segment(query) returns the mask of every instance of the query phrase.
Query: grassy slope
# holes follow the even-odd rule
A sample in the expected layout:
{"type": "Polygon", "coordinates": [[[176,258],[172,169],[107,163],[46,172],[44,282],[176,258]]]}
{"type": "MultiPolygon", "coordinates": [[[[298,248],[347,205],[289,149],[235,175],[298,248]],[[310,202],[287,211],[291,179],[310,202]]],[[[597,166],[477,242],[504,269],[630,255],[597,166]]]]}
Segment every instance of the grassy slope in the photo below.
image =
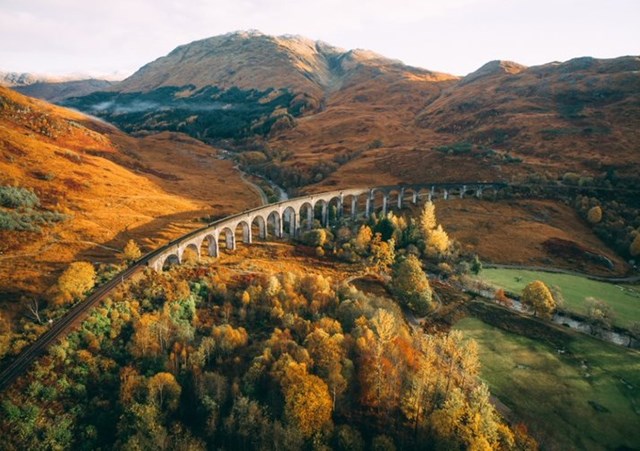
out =
{"type": "Polygon", "coordinates": [[[514,293],[520,293],[527,284],[534,280],[541,280],[550,286],[555,285],[560,287],[565,300],[565,309],[581,314],[585,314],[585,297],[594,297],[605,301],[612,307],[616,314],[615,323],[622,327],[628,327],[632,321],[640,321],[640,287],[626,286],[595,281],[582,277],[564,274],[557,274],[542,272],[511,269],[495,269],[489,268],[481,271],[481,278],[514,293]]]}
{"type": "Polygon", "coordinates": [[[241,179],[232,162],[217,160],[214,149],[190,138],[168,133],[142,138],[130,137],[109,126],[75,112],[22,96],[8,89],[0,89],[0,183],[32,188],[42,200],[43,207],[70,215],[71,219],[52,227],[43,228],[41,233],[17,232],[0,232],[0,300],[19,298],[20,293],[41,293],[72,260],[110,261],[129,238],[136,239],[146,251],[203,224],[196,219],[211,214],[224,215],[258,205],[258,197],[241,179]]]}
{"type": "Polygon", "coordinates": [[[640,353],[572,333],[565,354],[561,354],[550,345],[498,329],[473,318],[465,318],[454,326],[479,343],[482,377],[489,385],[492,393],[511,409],[515,417],[526,422],[535,435],[541,438],[541,445],[546,449],[613,449],[624,446],[634,449],[640,448],[640,430],[637,426],[640,420],[640,398],[637,391],[640,386],[640,353]],[[609,412],[598,412],[588,402],[592,401],[606,408],[609,412]]]}
{"type": "Polygon", "coordinates": [[[466,198],[436,202],[438,219],[449,234],[459,241],[469,250],[478,254],[483,260],[488,262],[538,266],[552,266],[604,275],[623,274],[628,270],[628,264],[604,244],[578,215],[573,208],[562,203],[550,200],[509,200],[491,201],[466,198]],[[542,244],[550,238],[558,238],[575,242],[600,254],[605,256],[614,262],[614,270],[585,261],[568,260],[549,253],[542,244]]]}

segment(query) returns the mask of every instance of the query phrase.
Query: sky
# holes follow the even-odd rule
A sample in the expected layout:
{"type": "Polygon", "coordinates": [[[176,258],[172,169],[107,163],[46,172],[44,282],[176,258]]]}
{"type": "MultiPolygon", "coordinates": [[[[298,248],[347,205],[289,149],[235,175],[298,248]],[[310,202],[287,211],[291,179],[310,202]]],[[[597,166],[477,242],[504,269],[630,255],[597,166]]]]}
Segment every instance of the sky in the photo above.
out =
{"type": "Polygon", "coordinates": [[[414,66],[460,75],[470,73],[489,61],[498,59],[515,61],[528,66],[586,56],[602,58],[640,54],[640,0],[257,0],[0,0],[0,71],[30,72],[56,75],[85,74],[122,78],[131,74],[143,65],[188,42],[234,31],[255,29],[272,35],[297,34],[347,49],[359,48],[371,50],[414,66]]]}

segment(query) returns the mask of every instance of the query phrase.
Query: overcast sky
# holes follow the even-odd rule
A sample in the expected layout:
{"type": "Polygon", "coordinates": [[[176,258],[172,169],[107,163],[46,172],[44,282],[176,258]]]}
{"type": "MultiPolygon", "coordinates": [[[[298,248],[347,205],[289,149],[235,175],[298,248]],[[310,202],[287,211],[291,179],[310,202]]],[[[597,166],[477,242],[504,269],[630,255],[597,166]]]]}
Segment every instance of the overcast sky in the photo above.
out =
{"type": "Polygon", "coordinates": [[[640,0],[268,0],[0,0],[0,70],[57,74],[80,73],[127,76],[143,65],[167,53],[177,46],[199,39],[238,30],[256,29],[269,34],[299,34],[345,48],[365,48],[419,67],[461,75],[471,72],[490,60],[506,58],[529,66],[581,56],[608,57],[640,54],[640,0]]]}

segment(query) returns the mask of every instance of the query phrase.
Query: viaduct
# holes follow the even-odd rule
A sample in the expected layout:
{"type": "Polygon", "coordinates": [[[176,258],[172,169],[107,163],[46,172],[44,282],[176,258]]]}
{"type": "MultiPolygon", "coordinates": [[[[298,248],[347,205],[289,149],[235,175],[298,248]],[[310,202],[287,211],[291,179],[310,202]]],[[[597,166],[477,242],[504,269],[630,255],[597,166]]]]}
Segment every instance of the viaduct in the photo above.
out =
{"type": "Polygon", "coordinates": [[[181,263],[185,252],[189,249],[199,257],[205,255],[217,257],[221,249],[234,250],[238,240],[250,245],[256,235],[262,240],[272,236],[278,238],[297,238],[306,230],[311,229],[315,220],[325,227],[329,224],[330,211],[338,217],[348,216],[354,219],[360,215],[368,218],[375,210],[385,214],[392,208],[402,208],[405,203],[417,204],[420,199],[434,200],[455,198],[493,196],[507,184],[493,183],[448,183],[444,184],[431,184],[387,186],[339,190],[308,195],[256,208],[213,222],[202,228],[183,236],[141,259],[140,263],[159,271],[169,265],[181,263]]]}

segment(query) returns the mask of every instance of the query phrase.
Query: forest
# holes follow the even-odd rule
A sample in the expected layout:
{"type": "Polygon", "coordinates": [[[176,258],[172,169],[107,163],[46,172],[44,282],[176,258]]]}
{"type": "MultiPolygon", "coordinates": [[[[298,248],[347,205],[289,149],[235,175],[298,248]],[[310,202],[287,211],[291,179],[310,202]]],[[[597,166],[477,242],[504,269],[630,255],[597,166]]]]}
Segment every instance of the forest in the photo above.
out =
{"type": "MultiPolygon", "coordinates": [[[[312,229],[299,243],[257,243],[248,254],[227,254],[216,260],[187,258],[185,263],[158,274],[150,270],[123,285],[76,330],[55,346],[5,396],[0,407],[0,429],[5,449],[374,449],[537,449],[524,424],[508,425],[493,407],[487,386],[480,381],[477,345],[457,331],[437,330],[427,334],[406,319],[408,310],[422,316],[433,310],[437,297],[422,266],[425,259],[444,265],[456,248],[436,221],[433,204],[428,203],[418,218],[389,215],[372,218],[368,225],[346,224],[334,218],[332,227],[312,229]],[[351,279],[365,276],[386,286],[387,295],[358,290],[351,279]]],[[[70,284],[59,283],[57,296],[50,308],[81,298],[77,292],[59,293],[70,284]]],[[[91,271],[80,271],[74,279],[95,278],[91,271]]],[[[126,253],[136,255],[131,245],[126,253]]]]}

